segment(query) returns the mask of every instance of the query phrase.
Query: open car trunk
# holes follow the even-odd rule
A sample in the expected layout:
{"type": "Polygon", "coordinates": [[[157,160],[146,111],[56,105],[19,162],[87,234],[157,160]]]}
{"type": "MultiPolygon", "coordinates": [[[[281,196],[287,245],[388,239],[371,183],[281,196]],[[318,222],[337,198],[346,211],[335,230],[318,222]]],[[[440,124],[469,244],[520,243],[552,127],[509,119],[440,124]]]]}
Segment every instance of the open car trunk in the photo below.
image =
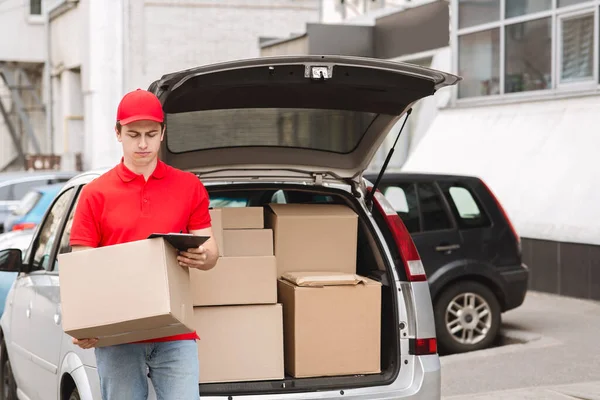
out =
{"type": "MultiPolygon", "coordinates": [[[[348,390],[353,388],[391,384],[397,377],[401,367],[400,363],[398,307],[397,291],[390,282],[393,282],[392,267],[384,255],[383,244],[379,241],[371,223],[355,197],[347,191],[319,186],[267,184],[206,185],[210,195],[212,208],[229,207],[267,207],[271,203],[300,204],[315,204],[320,203],[345,205],[358,214],[358,225],[356,263],[356,274],[373,279],[381,283],[380,373],[345,376],[323,376],[303,378],[295,378],[286,373],[284,379],[273,380],[205,383],[200,383],[200,392],[203,396],[218,395],[224,396],[270,394],[280,394],[309,391],[348,390]]],[[[201,371],[211,367],[200,359],[201,371]]],[[[278,303],[282,299],[279,292],[278,303]]],[[[202,339],[202,330],[198,332],[202,339]]],[[[357,325],[362,322],[356,319],[357,325]]]]}

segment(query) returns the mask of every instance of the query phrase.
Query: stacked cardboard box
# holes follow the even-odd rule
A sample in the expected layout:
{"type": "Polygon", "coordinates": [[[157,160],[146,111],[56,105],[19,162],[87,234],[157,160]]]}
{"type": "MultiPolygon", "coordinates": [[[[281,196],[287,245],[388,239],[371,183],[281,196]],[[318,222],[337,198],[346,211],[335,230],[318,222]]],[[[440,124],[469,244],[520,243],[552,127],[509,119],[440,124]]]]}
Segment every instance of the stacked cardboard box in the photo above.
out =
{"type": "Polygon", "coordinates": [[[323,204],[272,204],[266,211],[266,226],[273,229],[278,281],[278,301],[283,304],[285,356],[285,369],[287,374],[296,377],[310,377],[376,373],[380,372],[381,290],[381,283],[356,275],[356,264],[358,236],[358,215],[351,209],[343,205],[323,204]]]}
{"type": "Polygon", "coordinates": [[[213,233],[219,245],[221,257],[214,268],[208,271],[192,270],[190,274],[194,308],[194,326],[199,333],[198,352],[201,368],[199,383],[246,381],[284,379],[282,306],[277,303],[277,280],[276,261],[273,251],[273,237],[272,230],[264,228],[264,212],[262,207],[242,208],[224,208],[211,210],[213,233]]]}

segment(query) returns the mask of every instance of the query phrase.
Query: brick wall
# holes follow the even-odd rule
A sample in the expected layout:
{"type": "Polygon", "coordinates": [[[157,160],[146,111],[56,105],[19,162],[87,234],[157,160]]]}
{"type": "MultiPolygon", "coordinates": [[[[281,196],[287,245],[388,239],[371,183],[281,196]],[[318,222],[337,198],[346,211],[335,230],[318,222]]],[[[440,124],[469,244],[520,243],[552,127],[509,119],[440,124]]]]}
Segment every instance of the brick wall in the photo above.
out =
{"type": "Polygon", "coordinates": [[[125,39],[126,45],[125,56],[127,68],[125,81],[127,88],[146,87],[154,80],[166,73],[201,65],[215,63],[234,59],[258,57],[260,54],[259,37],[286,37],[294,33],[303,33],[307,22],[317,22],[319,18],[319,0],[170,0],[148,0],[144,2],[131,2],[130,9],[125,11],[129,16],[129,34],[125,39]]]}

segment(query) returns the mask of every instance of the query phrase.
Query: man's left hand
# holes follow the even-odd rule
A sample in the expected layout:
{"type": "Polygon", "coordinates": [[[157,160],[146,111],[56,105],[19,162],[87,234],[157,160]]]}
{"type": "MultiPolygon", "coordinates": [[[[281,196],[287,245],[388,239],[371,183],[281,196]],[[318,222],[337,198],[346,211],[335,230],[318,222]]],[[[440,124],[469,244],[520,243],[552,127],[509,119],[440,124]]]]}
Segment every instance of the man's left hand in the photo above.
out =
{"type": "Polygon", "coordinates": [[[191,248],[186,251],[180,251],[178,257],[179,264],[184,267],[200,269],[205,269],[205,264],[208,259],[208,252],[202,245],[197,248],[191,248]]]}

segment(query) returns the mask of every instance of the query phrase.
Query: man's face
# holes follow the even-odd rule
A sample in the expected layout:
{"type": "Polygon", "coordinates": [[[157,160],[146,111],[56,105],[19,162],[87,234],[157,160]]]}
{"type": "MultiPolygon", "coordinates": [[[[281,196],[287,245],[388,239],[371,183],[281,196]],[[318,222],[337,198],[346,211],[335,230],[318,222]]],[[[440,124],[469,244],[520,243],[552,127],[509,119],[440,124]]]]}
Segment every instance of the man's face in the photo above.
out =
{"type": "Polygon", "coordinates": [[[121,132],[117,132],[117,138],[122,144],[124,157],[131,161],[137,165],[146,165],[156,159],[160,148],[160,145],[164,135],[164,131],[161,131],[161,124],[153,121],[143,120],[130,123],[121,127],[121,132]]]}

